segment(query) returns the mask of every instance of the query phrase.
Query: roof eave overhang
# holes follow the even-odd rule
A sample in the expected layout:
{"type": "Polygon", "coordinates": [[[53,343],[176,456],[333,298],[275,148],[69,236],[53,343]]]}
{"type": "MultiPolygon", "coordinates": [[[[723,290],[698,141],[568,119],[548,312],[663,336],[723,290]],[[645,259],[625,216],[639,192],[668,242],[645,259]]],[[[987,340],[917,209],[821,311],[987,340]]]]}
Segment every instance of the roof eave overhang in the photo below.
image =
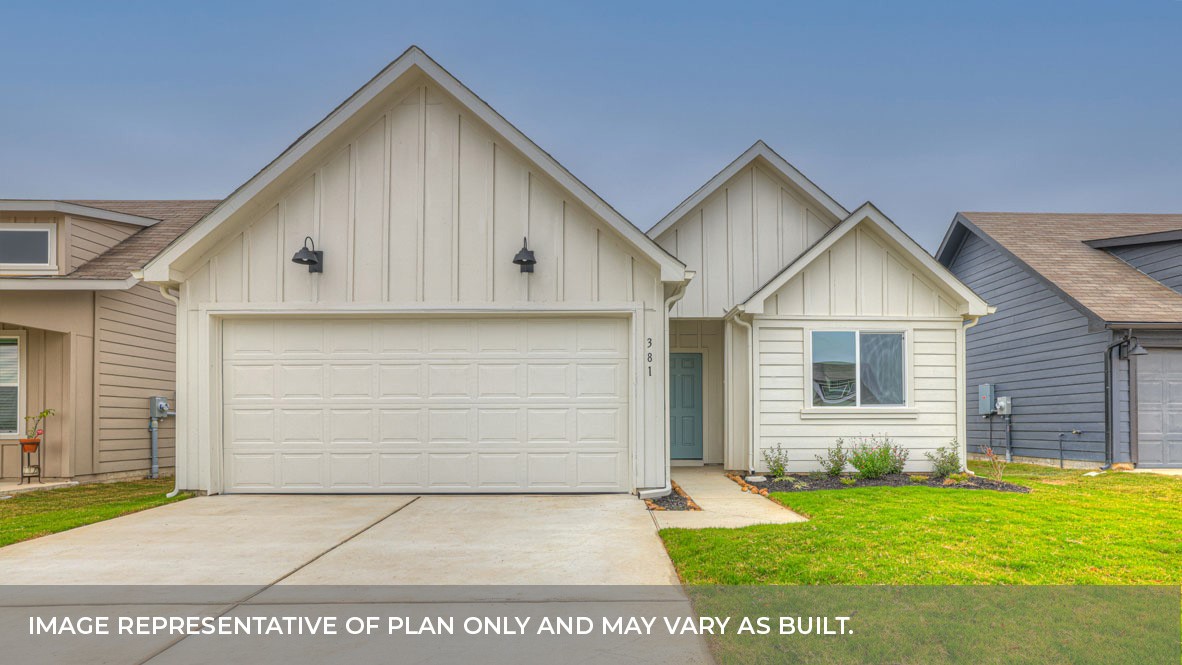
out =
{"type": "Polygon", "coordinates": [[[1087,245],[1095,249],[1105,249],[1140,245],[1157,243],[1182,241],[1182,229],[1170,231],[1165,231],[1097,239],[1082,241],[1087,245]]]}
{"type": "Polygon", "coordinates": [[[1155,330],[1171,330],[1175,329],[1182,330],[1182,322],[1160,322],[1132,321],[1108,321],[1104,323],[1104,327],[1108,329],[1132,329],[1155,330]]]}
{"type": "Polygon", "coordinates": [[[0,277],[0,291],[89,291],[112,290],[126,290],[136,285],[140,280],[132,276],[125,279],[76,279],[65,277],[56,277],[42,278],[0,277]]]}
{"type": "Polygon", "coordinates": [[[158,284],[171,284],[184,279],[183,266],[178,265],[185,256],[207,252],[217,240],[216,230],[252,201],[387,89],[391,85],[413,70],[423,74],[481,120],[602,220],[623,239],[659,266],[660,279],[664,282],[678,282],[685,279],[686,266],[641,231],[447,71],[418,47],[411,47],[300,138],[145,266],[143,273],[145,281],[158,284]]]}
{"type": "Polygon", "coordinates": [[[64,214],[85,217],[98,220],[147,227],[153,226],[161,220],[62,201],[54,200],[11,200],[0,200],[0,212],[34,212],[64,214]]]}

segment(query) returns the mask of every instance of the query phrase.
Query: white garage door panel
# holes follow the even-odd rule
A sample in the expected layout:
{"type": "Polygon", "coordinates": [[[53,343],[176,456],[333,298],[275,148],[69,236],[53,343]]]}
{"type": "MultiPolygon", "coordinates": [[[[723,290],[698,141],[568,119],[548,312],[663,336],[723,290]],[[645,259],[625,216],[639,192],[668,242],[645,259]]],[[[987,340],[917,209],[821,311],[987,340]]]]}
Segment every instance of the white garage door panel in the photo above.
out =
{"type": "Polygon", "coordinates": [[[533,319],[271,319],[227,320],[223,325],[223,408],[225,485],[229,492],[628,491],[628,478],[628,326],[626,320],[609,318],[541,318],[533,319]]]}
{"type": "Polygon", "coordinates": [[[1182,349],[1151,348],[1149,354],[1137,357],[1136,364],[1137,386],[1137,398],[1138,465],[1144,467],[1182,467],[1182,349]]]}

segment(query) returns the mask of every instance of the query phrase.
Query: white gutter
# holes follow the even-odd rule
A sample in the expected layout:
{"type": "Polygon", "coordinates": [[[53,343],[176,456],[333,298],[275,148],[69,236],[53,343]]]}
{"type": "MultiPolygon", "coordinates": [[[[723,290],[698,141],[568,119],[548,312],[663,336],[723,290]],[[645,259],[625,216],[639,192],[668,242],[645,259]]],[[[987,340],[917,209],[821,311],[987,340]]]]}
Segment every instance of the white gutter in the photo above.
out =
{"type": "MultiPolygon", "coordinates": [[[[177,310],[177,316],[178,318],[182,315],[179,297],[173,295],[166,285],[158,285],[160,294],[175,305],[177,310]]],[[[180,491],[179,482],[179,475],[176,469],[176,453],[174,444],[174,487],[172,491],[166,494],[166,498],[173,498],[178,495],[180,491]]]]}
{"type": "Polygon", "coordinates": [[[67,291],[126,290],[140,282],[134,276],[123,280],[115,279],[81,279],[65,277],[47,277],[16,277],[0,278],[0,290],[23,291],[67,291]]]}
{"type": "Polygon", "coordinates": [[[643,499],[653,499],[667,496],[672,492],[671,477],[671,437],[668,408],[669,394],[669,374],[670,364],[668,344],[669,338],[669,314],[673,306],[684,297],[686,288],[696,273],[688,270],[685,273],[685,281],[681,282],[664,302],[665,306],[663,314],[665,338],[663,366],[664,370],[664,394],[663,405],[667,408],[663,408],[665,463],[666,467],[665,474],[666,480],[663,487],[638,491],[638,498],[643,499]]]}
{"type": "MultiPolygon", "coordinates": [[[[968,458],[967,407],[965,403],[967,399],[967,394],[957,400],[961,403],[958,408],[958,414],[963,413],[963,418],[957,418],[961,421],[958,428],[963,424],[964,430],[959,437],[963,448],[961,452],[962,466],[962,471],[974,475],[967,467],[968,458]]],[[[966,318],[962,323],[962,343],[964,344],[963,355],[965,362],[966,376],[959,382],[962,386],[967,385],[967,330],[977,325],[981,317],[979,315],[966,318]]],[[[989,315],[996,311],[994,307],[989,307],[989,315]]],[[[1007,453],[1009,450],[1009,445],[1007,445],[1007,453]]]]}

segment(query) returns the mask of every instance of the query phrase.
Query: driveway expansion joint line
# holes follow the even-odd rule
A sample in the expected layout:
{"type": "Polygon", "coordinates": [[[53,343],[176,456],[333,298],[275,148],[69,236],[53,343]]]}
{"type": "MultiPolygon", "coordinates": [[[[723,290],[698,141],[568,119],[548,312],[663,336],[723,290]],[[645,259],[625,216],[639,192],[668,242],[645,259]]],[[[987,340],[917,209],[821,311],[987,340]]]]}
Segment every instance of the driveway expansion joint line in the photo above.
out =
{"type": "MultiPolygon", "coordinates": [[[[242,599],[234,602],[215,616],[219,618],[227,614],[312,564],[338,548],[360,536],[419,500],[422,496],[415,497],[334,544],[332,546],[271,582],[263,585],[253,593],[242,599]]],[[[177,639],[169,643],[140,661],[137,665],[145,665],[182,642],[190,636],[183,635],[177,639]]]]}

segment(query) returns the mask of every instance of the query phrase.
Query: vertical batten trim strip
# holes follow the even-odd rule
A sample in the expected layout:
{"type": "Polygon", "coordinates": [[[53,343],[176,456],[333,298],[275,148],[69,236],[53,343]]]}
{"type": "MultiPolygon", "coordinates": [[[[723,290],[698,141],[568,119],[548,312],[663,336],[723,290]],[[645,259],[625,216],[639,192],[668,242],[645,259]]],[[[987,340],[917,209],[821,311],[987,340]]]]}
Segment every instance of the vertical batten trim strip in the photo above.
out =
{"type": "Polygon", "coordinates": [[[452,302],[458,302],[460,298],[460,266],[461,254],[460,249],[461,243],[460,232],[460,204],[461,178],[462,170],[461,166],[463,133],[463,115],[456,114],[456,137],[452,157],[452,171],[453,175],[451,228],[452,256],[453,262],[451,279],[452,283],[451,298],[452,302]]]}

